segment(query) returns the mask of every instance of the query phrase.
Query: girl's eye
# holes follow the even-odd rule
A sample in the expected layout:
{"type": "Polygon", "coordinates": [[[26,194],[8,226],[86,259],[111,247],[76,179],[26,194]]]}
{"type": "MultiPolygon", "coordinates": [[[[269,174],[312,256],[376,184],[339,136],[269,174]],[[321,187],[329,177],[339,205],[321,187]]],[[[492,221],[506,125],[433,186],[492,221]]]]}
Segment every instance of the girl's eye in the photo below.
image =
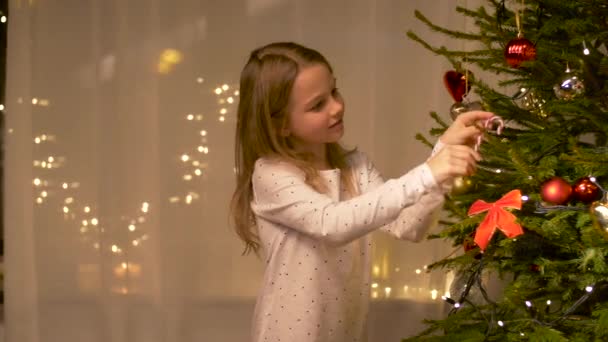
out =
{"type": "Polygon", "coordinates": [[[325,103],[325,100],[322,100],[320,101],[314,105],[311,109],[314,111],[318,111],[322,109],[325,103]]]}

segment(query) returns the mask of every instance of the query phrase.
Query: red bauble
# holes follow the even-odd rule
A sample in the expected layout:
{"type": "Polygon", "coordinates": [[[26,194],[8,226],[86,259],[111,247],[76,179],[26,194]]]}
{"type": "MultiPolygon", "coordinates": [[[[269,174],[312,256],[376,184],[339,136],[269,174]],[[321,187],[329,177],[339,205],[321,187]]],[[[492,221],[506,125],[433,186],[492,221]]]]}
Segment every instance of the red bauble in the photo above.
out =
{"type": "Polygon", "coordinates": [[[547,181],[542,184],[541,189],[541,198],[546,202],[559,205],[567,203],[570,199],[572,192],[572,188],[569,183],[560,177],[553,177],[547,181]]]}
{"type": "Polygon", "coordinates": [[[601,191],[599,187],[595,183],[591,181],[589,177],[584,177],[576,181],[572,188],[573,190],[572,197],[576,200],[586,204],[591,203],[599,199],[601,195],[601,191]]]}
{"type": "Polygon", "coordinates": [[[507,45],[504,52],[504,56],[507,62],[511,67],[515,68],[519,68],[522,62],[527,61],[534,60],[536,57],[536,49],[533,43],[527,39],[522,37],[518,37],[511,40],[507,45]]]}
{"type": "Polygon", "coordinates": [[[463,74],[459,72],[455,71],[449,71],[444,74],[444,84],[448,91],[452,97],[456,102],[460,102],[463,100],[463,96],[467,94],[471,87],[470,83],[467,81],[467,77],[463,74]]]}

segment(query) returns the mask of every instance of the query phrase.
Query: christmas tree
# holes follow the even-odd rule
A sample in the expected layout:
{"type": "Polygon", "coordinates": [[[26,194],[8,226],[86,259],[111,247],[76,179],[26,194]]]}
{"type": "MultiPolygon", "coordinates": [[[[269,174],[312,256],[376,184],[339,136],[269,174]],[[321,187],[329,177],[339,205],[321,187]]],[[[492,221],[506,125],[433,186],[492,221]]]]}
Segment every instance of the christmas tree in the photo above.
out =
{"type": "MultiPolygon", "coordinates": [[[[443,299],[451,305],[451,310],[441,319],[426,321],[428,329],[407,341],[608,341],[608,197],[604,187],[608,187],[608,3],[604,0],[546,0],[508,1],[489,0],[480,8],[456,7],[456,14],[474,23],[474,28],[465,32],[447,29],[433,23],[420,12],[414,15],[434,32],[467,42],[477,48],[460,51],[431,45],[410,30],[408,36],[434,53],[447,58],[454,68],[444,74],[445,86],[456,102],[449,111],[452,118],[467,110],[482,108],[498,115],[485,123],[486,133],[476,146],[483,157],[474,176],[459,179],[447,196],[446,213],[441,232],[431,237],[449,240],[459,252],[428,267],[433,272],[455,271],[457,280],[443,299]],[[490,296],[484,278],[489,273],[498,274],[504,287],[498,296],[490,296]]],[[[439,136],[449,124],[436,113],[430,113],[438,124],[429,134],[439,136]]],[[[417,138],[430,146],[430,140],[420,134],[417,138]]]]}

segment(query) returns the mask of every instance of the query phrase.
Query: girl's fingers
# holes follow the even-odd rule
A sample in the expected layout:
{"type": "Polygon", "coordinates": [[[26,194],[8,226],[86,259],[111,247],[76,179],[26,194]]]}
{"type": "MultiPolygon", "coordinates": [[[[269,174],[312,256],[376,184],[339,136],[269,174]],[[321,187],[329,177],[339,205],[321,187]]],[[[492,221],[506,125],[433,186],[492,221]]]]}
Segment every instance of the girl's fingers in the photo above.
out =
{"type": "Polygon", "coordinates": [[[457,122],[458,120],[466,126],[472,126],[478,121],[486,120],[496,115],[493,114],[495,113],[483,111],[471,111],[459,115],[457,118],[457,122]]]}

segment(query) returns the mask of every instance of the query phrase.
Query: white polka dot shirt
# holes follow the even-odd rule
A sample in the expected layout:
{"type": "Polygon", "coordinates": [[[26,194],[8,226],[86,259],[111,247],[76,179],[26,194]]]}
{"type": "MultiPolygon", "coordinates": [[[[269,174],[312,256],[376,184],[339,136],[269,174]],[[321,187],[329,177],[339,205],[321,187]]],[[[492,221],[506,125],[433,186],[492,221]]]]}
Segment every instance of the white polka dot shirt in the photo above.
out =
{"type": "Polygon", "coordinates": [[[369,301],[371,249],[370,231],[381,229],[401,239],[419,241],[426,234],[443,202],[443,191],[436,183],[427,164],[422,164],[401,177],[385,182],[363,153],[357,152],[350,159],[360,195],[349,198],[340,183],[340,169],[319,171],[329,186],[329,194],[320,194],[304,182],[304,172],[287,163],[262,159],[256,162],[253,178],[254,201],[251,206],[255,215],[266,263],[262,287],[257,300],[253,321],[252,338],[254,342],[270,341],[305,342],[366,341],[366,323],[369,301]]]}

